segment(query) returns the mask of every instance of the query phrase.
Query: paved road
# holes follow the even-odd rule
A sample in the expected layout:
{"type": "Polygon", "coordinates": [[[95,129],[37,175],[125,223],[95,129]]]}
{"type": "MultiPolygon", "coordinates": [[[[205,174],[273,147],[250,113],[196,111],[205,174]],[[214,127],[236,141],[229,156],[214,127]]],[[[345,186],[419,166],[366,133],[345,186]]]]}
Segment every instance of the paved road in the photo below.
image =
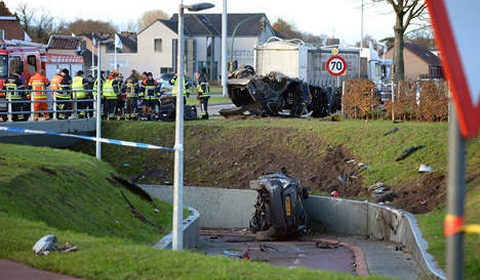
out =
{"type": "Polygon", "coordinates": [[[242,230],[201,230],[197,251],[210,255],[221,255],[233,258],[240,258],[246,253],[253,260],[257,260],[274,265],[291,267],[296,266],[301,266],[313,269],[347,272],[360,275],[376,274],[396,279],[415,280],[428,279],[410,254],[397,245],[389,242],[377,241],[351,236],[324,235],[320,234],[308,237],[303,241],[291,241],[271,242],[255,241],[254,236],[242,230]]]}

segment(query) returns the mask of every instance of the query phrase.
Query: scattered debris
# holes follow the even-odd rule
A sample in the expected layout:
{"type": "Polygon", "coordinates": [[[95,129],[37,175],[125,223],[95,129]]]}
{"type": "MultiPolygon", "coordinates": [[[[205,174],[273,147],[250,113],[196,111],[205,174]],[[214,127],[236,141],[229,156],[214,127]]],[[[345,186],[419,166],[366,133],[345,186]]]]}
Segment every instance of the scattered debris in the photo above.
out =
{"type": "Polygon", "coordinates": [[[54,251],[56,246],[58,246],[57,242],[57,238],[54,234],[51,234],[44,236],[38,240],[35,244],[32,249],[36,255],[48,255],[50,251],[54,251]]]}
{"type": "Polygon", "coordinates": [[[44,236],[37,241],[32,248],[34,253],[39,256],[43,255],[47,255],[52,251],[59,250],[57,251],[66,252],[70,252],[75,251],[79,248],[77,246],[73,246],[69,243],[68,242],[63,245],[64,246],[58,244],[58,241],[56,236],[52,234],[49,234],[44,236]]]}
{"type": "Polygon", "coordinates": [[[348,179],[346,175],[345,174],[337,176],[337,178],[341,183],[344,186],[346,186],[348,179]]]}
{"type": "Polygon", "coordinates": [[[427,165],[423,164],[421,164],[419,168],[418,173],[429,173],[433,171],[433,168],[427,165]]]}
{"type": "Polygon", "coordinates": [[[426,204],[427,201],[426,200],[421,198],[422,199],[418,199],[418,203],[422,205],[426,204]]]}
{"type": "Polygon", "coordinates": [[[393,201],[394,199],[399,197],[399,194],[396,193],[388,187],[383,183],[382,182],[378,182],[368,188],[368,192],[370,193],[370,197],[373,202],[380,203],[389,203],[393,201]]]}
{"type": "Polygon", "coordinates": [[[400,130],[396,127],[391,130],[385,133],[384,136],[388,136],[387,135],[396,133],[396,132],[400,130]]]}
{"type": "Polygon", "coordinates": [[[340,246],[340,242],[332,243],[331,242],[317,241],[316,244],[316,248],[325,249],[336,249],[340,246]]]}
{"type": "Polygon", "coordinates": [[[397,160],[395,161],[399,161],[404,159],[411,155],[414,152],[425,147],[425,145],[421,145],[417,146],[414,146],[407,149],[403,151],[401,155],[395,159],[397,160]]]}
{"type": "Polygon", "coordinates": [[[223,251],[222,254],[227,255],[227,256],[239,259],[250,259],[250,257],[247,250],[244,254],[242,254],[235,252],[227,251],[223,251]]]}
{"type": "Polygon", "coordinates": [[[260,244],[259,247],[261,252],[262,251],[272,251],[279,252],[279,250],[271,246],[267,245],[260,244]]]}

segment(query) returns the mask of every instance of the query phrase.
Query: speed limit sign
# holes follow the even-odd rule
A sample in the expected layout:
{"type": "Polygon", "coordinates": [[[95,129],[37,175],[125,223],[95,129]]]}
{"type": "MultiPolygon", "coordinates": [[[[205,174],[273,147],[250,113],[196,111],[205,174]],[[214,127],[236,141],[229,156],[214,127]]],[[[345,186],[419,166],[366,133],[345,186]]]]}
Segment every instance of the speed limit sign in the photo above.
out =
{"type": "Polygon", "coordinates": [[[345,59],[342,57],[337,55],[329,58],[326,64],[327,71],[333,76],[340,76],[345,74],[347,66],[345,59]]]}

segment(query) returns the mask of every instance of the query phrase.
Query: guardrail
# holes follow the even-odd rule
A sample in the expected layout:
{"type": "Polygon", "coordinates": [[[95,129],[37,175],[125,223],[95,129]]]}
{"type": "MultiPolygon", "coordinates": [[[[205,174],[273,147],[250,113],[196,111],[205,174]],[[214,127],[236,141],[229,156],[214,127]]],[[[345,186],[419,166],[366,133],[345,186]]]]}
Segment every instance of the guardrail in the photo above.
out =
{"type": "MultiPolygon", "coordinates": [[[[52,119],[54,120],[65,119],[61,116],[67,116],[71,118],[84,118],[96,117],[96,98],[76,98],[75,90],[70,91],[73,97],[69,99],[58,99],[52,90],[36,91],[34,92],[45,92],[48,98],[44,100],[35,100],[31,90],[16,90],[23,99],[15,99],[7,90],[0,90],[0,117],[4,122],[23,121],[30,121],[43,120],[39,115],[43,116],[48,115],[47,119],[52,119]],[[35,111],[34,103],[47,103],[48,109],[35,111]]],[[[82,92],[89,92],[93,97],[92,90],[82,90],[82,92]]]]}

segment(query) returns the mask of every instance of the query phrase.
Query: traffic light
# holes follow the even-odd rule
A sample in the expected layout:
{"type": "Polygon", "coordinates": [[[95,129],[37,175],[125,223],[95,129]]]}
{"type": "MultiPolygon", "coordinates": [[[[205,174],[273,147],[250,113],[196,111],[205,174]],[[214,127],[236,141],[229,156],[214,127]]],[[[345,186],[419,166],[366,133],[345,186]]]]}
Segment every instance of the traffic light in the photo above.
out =
{"type": "Polygon", "coordinates": [[[261,32],[265,32],[265,18],[262,16],[259,22],[260,24],[260,28],[261,32]]]}

